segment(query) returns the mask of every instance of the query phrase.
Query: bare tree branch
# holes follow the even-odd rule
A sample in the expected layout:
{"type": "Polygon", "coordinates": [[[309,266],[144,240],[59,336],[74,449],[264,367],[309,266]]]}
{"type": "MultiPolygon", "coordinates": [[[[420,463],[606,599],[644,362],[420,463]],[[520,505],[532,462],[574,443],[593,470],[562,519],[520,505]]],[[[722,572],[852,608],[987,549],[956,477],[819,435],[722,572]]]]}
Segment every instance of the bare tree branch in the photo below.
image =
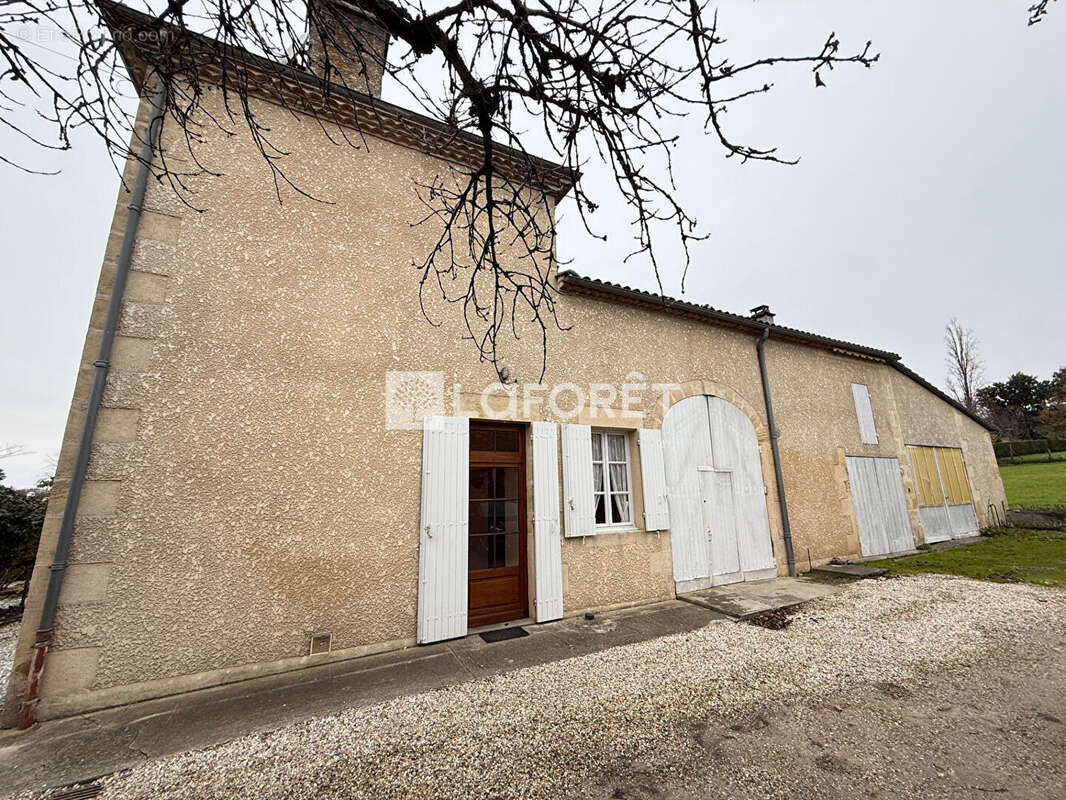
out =
{"type": "Polygon", "coordinates": [[[1028,8],[1029,17],[1027,22],[1030,26],[1040,22],[1048,12],[1048,7],[1051,0],[1038,0],[1033,5],[1028,8]]]}
{"type": "Polygon", "coordinates": [[[31,453],[28,449],[21,445],[13,444],[0,444],[0,459],[15,457],[31,453]]]}
{"type": "Polygon", "coordinates": [[[606,164],[632,216],[635,244],[631,257],[646,258],[662,290],[661,238],[667,230],[681,247],[683,280],[692,243],[703,238],[694,214],[678,200],[671,157],[675,120],[696,112],[726,157],[794,164],[772,146],[737,141],[725,124],[728,108],[771,91],[768,74],[783,68],[811,69],[819,86],[837,65],[871,66],[878,60],[869,42],[848,52],[834,33],[808,52],[769,54],[736,63],[724,54],[718,14],[700,0],[462,0],[426,8],[420,0],[310,0],[306,19],[286,0],[138,0],[146,17],[136,24],[117,25],[118,7],[105,0],[15,0],[0,7],[0,120],[46,147],[69,148],[71,131],[87,127],[103,140],[119,170],[139,150],[125,69],[128,61],[136,83],[151,71],[165,86],[167,124],[183,132],[183,153],[163,151],[150,168],[190,206],[197,209],[193,177],[217,174],[202,159],[209,128],[249,137],[269,168],[278,200],[289,190],[312,197],[313,191],[289,177],[292,157],[257,115],[254,97],[271,92],[293,113],[314,118],[327,142],[338,146],[365,147],[362,130],[376,106],[347,100],[356,113],[338,113],[338,98],[366,92],[382,73],[401,85],[425,114],[480,147],[480,160],[414,188],[426,210],[425,222],[442,229],[435,247],[414,265],[420,273],[420,303],[431,290],[455,305],[480,358],[500,369],[501,335],[517,337],[530,324],[536,329],[545,365],[548,329],[560,326],[550,273],[555,228],[543,205],[550,192],[545,164],[532,156],[530,123],[574,182],[571,197],[588,232],[601,238],[591,221],[598,204],[579,174],[591,160],[606,164]],[[28,46],[43,31],[77,55],[58,69],[55,56],[28,46]],[[212,113],[203,99],[212,85],[223,89],[224,113],[212,113]],[[379,29],[393,41],[388,58],[376,37],[379,29]],[[308,23],[321,46],[307,46],[308,23]]]}

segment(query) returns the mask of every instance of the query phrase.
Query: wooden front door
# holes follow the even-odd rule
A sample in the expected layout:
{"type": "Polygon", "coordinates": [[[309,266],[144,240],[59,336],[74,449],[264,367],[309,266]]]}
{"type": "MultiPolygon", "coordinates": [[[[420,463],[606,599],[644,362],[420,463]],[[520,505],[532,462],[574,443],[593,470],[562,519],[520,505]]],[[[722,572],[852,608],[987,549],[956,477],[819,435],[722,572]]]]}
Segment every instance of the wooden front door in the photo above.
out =
{"type": "Polygon", "coordinates": [[[526,488],[523,426],[472,421],[470,425],[468,606],[468,625],[474,627],[528,617],[526,546],[526,488]]]}

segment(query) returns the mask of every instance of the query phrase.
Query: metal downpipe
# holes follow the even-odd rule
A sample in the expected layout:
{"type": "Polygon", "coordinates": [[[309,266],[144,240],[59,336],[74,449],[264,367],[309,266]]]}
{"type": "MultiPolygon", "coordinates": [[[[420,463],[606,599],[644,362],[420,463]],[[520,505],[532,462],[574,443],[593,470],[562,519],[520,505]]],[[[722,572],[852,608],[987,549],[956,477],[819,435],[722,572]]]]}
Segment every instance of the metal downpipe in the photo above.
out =
{"type": "Polygon", "coordinates": [[[789,577],[797,576],[791,528],[788,513],[778,441],[779,433],[775,423],[768,375],[765,361],[764,346],[770,335],[770,327],[766,326],[756,345],[759,368],[770,436],[771,450],[774,467],[780,513],[782,519],[783,533],[789,577]]]}
{"type": "Polygon", "coordinates": [[[54,639],[54,630],[58,599],[66,569],[80,497],[84,485],[94,432],[110,365],[110,360],[139,222],[142,215],[150,164],[155,154],[155,141],[164,113],[165,84],[160,80],[151,100],[151,111],[139,158],[140,162],[130,197],[129,210],[106,314],[104,330],[94,369],[93,380],[58,537],[34,645],[35,650],[30,666],[25,697],[19,710],[18,727],[24,729],[34,724],[41,680],[48,651],[54,639]]]}

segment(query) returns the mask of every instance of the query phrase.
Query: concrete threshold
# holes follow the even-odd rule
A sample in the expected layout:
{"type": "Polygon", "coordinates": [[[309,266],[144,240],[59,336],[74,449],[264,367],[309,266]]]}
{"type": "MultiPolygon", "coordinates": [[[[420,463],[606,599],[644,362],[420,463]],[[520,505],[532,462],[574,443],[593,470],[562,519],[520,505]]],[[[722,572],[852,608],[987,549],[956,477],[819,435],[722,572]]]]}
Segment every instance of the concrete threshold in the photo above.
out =
{"type": "Polygon", "coordinates": [[[870,567],[860,564],[829,564],[814,567],[805,574],[809,575],[835,577],[854,578],[858,579],[876,577],[886,574],[886,569],[870,567]]]}
{"type": "Polygon", "coordinates": [[[700,628],[726,618],[712,609],[674,600],[597,613],[592,621],[577,616],[545,624],[523,624],[530,636],[489,644],[476,635],[452,641],[357,658],[42,723],[25,732],[5,731],[0,737],[0,794],[52,788],[93,779],[171,754],[211,747],[245,735],[270,731],[309,718],[383,702],[399,696],[430,691],[519,669],[700,628]]]}
{"type": "Polygon", "coordinates": [[[764,581],[737,583],[714,587],[680,595],[678,599],[697,605],[738,620],[743,620],[771,611],[789,607],[840,591],[839,587],[803,578],[779,577],[764,581]]]}
{"type": "Polygon", "coordinates": [[[965,537],[931,544],[930,548],[935,551],[946,550],[975,543],[989,539],[990,537],[979,534],[974,536],[965,537]]]}

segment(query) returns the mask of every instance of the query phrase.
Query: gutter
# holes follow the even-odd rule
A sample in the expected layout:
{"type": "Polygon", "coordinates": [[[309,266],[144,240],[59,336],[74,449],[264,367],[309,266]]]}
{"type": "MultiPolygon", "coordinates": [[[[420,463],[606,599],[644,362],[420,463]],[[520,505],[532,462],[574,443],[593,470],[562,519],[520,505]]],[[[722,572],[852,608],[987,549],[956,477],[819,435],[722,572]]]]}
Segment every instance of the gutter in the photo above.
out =
{"type": "Polygon", "coordinates": [[[782,520],[784,542],[789,576],[797,577],[794,551],[781,463],[778,445],[779,432],[775,423],[769,381],[765,359],[764,346],[770,335],[771,327],[765,324],[761,338],[757,340],[756,349],[769,430],[772,456],[774,467],[780,513],[782,520]]]}
{"type": "Polygon", "coordinates": [[[129,210],[106,314],[104,330],[97,358],[94,363],[93,380],[52,564],[49,568],[49,580],[33,647],[35,651],[30,667],[25,698],[19,710],[18,728],[26,729],[35,723],[40,686],[47,655],[55,637],[55,621],[59,596],[65,574],[81,493],[84,485],[96,424],[110,366],[110,358],[120,314],[138,226],[143,210],[150,165],[155,153],[154,142],[162,122],[164,111],[165,86],[160,80],[152,99],[146,134],[139,156],[139,164],[130,199],[129,210]]]}

